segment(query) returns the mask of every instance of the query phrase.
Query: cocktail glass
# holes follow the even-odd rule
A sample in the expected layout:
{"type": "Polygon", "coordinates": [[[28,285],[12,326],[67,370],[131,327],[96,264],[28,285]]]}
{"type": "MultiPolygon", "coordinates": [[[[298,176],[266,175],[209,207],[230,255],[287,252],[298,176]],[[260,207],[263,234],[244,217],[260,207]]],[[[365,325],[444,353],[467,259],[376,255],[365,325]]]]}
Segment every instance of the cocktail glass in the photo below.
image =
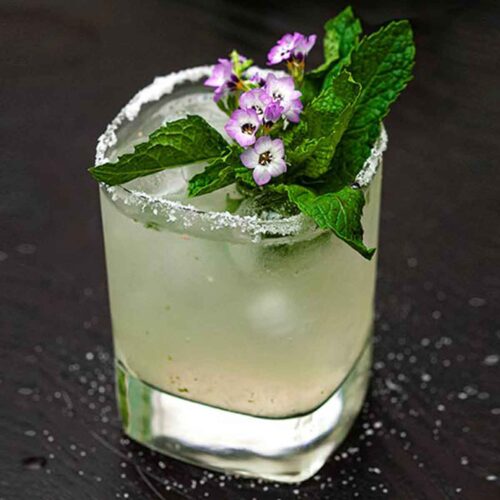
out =
{"type": "MultiPolygon", "coordinates": [[[[216,470],[287,482],[302,481],[312,476],[344,439],[362,405],[369,377],[376,268],[376,259],[366,260],[331,233],[320,230],[302,214],[283,218],[270,214],[256,216],[245,201],[235,213],[227,213],[228,201],[238,195],[233,187],[187,201],[186,194],[187,180],[204,165],[189,165],[169,170],[116,187],[100,186],[110,301],[115,352],[118,402],[125,432],[134,440],[173,457],[216,470]]],[[[225,118],[201,83],[211,68],[199,67],[159,78],[137,94],[108,127],[98,144],[97,161],[114,160],[165,122],[191,114],[199,114],[222,133],[225,118]]],[[[382,172],[381,165],[386,139],[384,130],[357,182],[368,198],[363,217],[367,245],[377,245],[382,172]]]]}

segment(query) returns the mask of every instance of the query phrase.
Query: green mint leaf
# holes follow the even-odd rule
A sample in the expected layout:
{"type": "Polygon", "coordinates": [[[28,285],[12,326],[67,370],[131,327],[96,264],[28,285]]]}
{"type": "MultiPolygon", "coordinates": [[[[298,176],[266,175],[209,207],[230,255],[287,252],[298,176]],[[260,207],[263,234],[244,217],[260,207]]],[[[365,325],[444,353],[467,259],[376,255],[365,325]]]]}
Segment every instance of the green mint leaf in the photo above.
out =
{"type": "Polygon", "coordinates": [[[365,201],[362,190],[346,186],[336,192],[328,193],[319,196],[309,189],[299,185],[287,185],[286,189],[290,201],[296,205],[301,212],[313,219],[320,228],[328,229],[367,259],[371,259],[376,249],[366,247],[363,242],[363,229],[361,223],[361,217],[365,201]]]}
{"type": "Polygon", "coordinates": [[[331,79],[339,74],[348,59],[351,52],[358,44],[359,37],[362,32],[361,23],[355,16],[351,7],[349,6],[336,16],[325,23],[325,36],[323,41],[324,47],[324,63],[307,74],[314,78],[322,77],[335,68],[336,73],[332,75],[331,79]]]}
{"type": "Polygon", "coordinates": [[[294,171],[308,177],[316,178],[321,176],[329,169],[336,147],[348,125],[354,110],[355,105],[361,90],[360,85],[353,81],[349,73],[344,72],[333,80],[329,88],[325,89],[315,98],[309,104],[304,110],[302,121],[304,125],[296,127],[291,136],[284,141],[287,147],[287,160],[293,165],[294,171]]]}
{"type": "Polygon", "coordinates": [[[338,50],[339,58],[341,59],[347,56],[351,53],[352,49],[356,47],[359,40],[359,37],[362,33],[361,23],[354,13],[352,7],[348,6],[337,16],[326,23],[325,28],[328,34],[329,31],[336,33],[339,45],[338,50]]]}
{"type": "Polygon", "coordinates": [[[356,176],[362,168],[380,132],[380,123],[387,114],[391,105],[412,78],[412,70],[414,63],[415,49],[411,27],[407,21],[393,22],[361,41],[359,47],[353,52],[351,63],[348,68],[356,82],[362,85],[362,89],[353,116],[333,158],[333,170],[347,183],[353,182],[356,176]]]}
{"type": "Polygon", "coordinates": [[[295,147],[302,141],[306,138],[307,134],[307,124],[302,118],[299,123],[288,126],[282,133],[280,137],[284,141],[285,149],[286,153],[288,153],[288,148],[295,147]]]}
{"type": "Polygon", "coordinates": [[[333,80],[331,86],[323,90],[308,106],[304,111],[303,119],[307,122],[308,135],[312,137],[322,137],[328,135],[340,125],[346,126],[353,112],[361,91],[361,86],[354,80],[348,72],[344,71],[337,78],[333,80]]]}
{"type": "Polygon", "coordinates": [[[310,73],[307,73],[304,75],[304,79],[301,85],[300,90],[302,94],[301,99],[303,105],[307,105],[314,97],[318,95],[321,90],[322,86],[322,80],[310,75],[310,73]]]}
{"type": "Polygon", "coordinates": [[[372,149],[375,143],[380,136],[381,130],[380,123],[373,123],[364,130],[352,131],[348,129],[345,133],[337,147],[329,169],[320,179],[323,182],[319,190],[323,193],[336,190],[340,186],[350,185],[354,182],[357,175],[363,167],[367,159],[370,157],[372,149]]]}
{"type": "Polygon", "coordinates": [[[307,139],[296,148],[287,153],[287,159],[294,167],[294,174],[314,178],[321,177],[329,168],[335,147],[335,143],[330,136],[313,139],[307,139]]]}
{"type": "Polygon", "coordinates": [[[98,181],[111,185],[123,184],[134,179],[156,173],[168,168],[176,167],[204,160],[208,160],[219,157],[227,153],[229,145],[222,136],[201,117],[191,115],[187,117],[165,124],[150,135],[148,140],[136,146],[133,153],[124,154],[114,163],[109,162],[89,169],[92,176],[98,181]]]}
{"type": "Polygon", "coordinates": [[[252,170],[245,167],[241,164],[236,168],[235,176],[238,183],[238,186],[242,188],[242,192],[253,193],[259,190],[259,188],[255,182],[253,178],[252,170]]]}
{"type": "Polygon", "coordinates": [[[380,122],[387,114],[390,106],[412,78],[412,71],[414,64],[415,48],[411,26],[408,21],[404,20],[391,23],[363,40],[358,49],[353,53],[352,60],[349,70],[354,78],[363,88],[353,120],[353,128],[363,127],[375,121],[380,122]]]}
{"type": "Polygon", "coordinates": [[[314,150],[318,147],[318,143],[320,139],[316,138],[304,138],[297,144],[293,146],[293,141],[286,150],[286,157],[287,163],[291,163],[293,170],[299,170],[303,163],[306,162],[314,150]]]}
{"type": "Polygon", "coordinates": [[[189,197],[195,197],[209,193],[227,186],[235,182],[237,169],[240,165],[239,152],[239,148],[233,147],[227,154],[218,158],[211,160],[203,172],[197,174],[190,179],[188,185],[188,193],[189,197]]]}
{"type": "Polygon", "coordinates": [[[194,197],[204,195],[232,184],[235,180],[234,170],[233,166],[227,164],[224,158],[217,158],[209,163],[209,164],[202,173],[197,174],[190,179],[188,185],[188,197],[194,197]]]}
{"type": "Polygon", "coordinates": [[[325,26],[326,34],[331,33],[332,38],[336,38],[338,45],[337,51],[338,55],[333,64],[326,68],[327,75],[323,83],[323,88],[328,88],[335,77],[339,75],[342,70],[350,61],[352,52],[358,45],[360,37],[362,33],[362,29],[360,21],[355,16],[351,7],[347,7],[336,17],[328,21],[325,26]]]}
{"type": "Polygon", "coordinates": [[[329,62],[337,60],[340,56],[339,48],[340,46],[340,37],[338,32],[336,28],[336,23],[340,15],[327,21],[324,26],[325,31],[325,35],[323,40],[324,52],[324,56],[325,64],[328,64],[329,62]]]}

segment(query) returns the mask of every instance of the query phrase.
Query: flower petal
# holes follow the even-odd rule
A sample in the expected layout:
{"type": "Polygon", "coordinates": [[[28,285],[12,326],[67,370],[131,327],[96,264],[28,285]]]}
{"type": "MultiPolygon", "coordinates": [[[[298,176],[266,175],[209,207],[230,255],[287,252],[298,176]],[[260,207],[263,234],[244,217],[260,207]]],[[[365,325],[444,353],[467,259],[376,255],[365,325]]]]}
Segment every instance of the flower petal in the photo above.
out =
{"type": "Polygon", "coordinates": [[[286,164],[283,158],[276,158],[266,167],[271,176],[274,177],[278,176],[286,172],[287,168],[286,164]]]}
{"type": "Polygon", "coordinates": [[[270,150],[272,146],[272,139],[268,136],[263,136],[258,139],[257,140],[255,144],[254,149],[258,155],[270,150]]]}
{"type": "Polygon", "coordinates": [[[264,114],[264,111],[268,105],[272,102],[272,98],[264,90],[260,88],[256,88],[248,91],[244,93],[240,96],[239,103],[240,107],[244,109],[251,109],[255,111],[260,121],[261,121],[264,114]]]}
{"type": "Polygon", "coordinates": [[[278,121],[281,117],[285,108],[276,102],[273,102],[267,106],[266,107],[264,111],[264,118],[266,122],[274,122],[278,121]]]}
{"type": "Polygon", "coordinates": [[[280,139],[274,139],[272,142],[271,151],[272,155],[279,158],[283,158],[284,156],[284,144],[282,140],[280,139]]]}
{"type": "Polygon", "coordinates": [[[258,164],[259,155],[256,152],[254,148],[249,148],[244,151],[240,156],[241,161],[244,166],[250,169],[254,169],[258,164]]]}
{"type": "Polygon", "coordinates": [[[300,34],[301,33],[296,33],[297,36],[295,45],[293,51],[293,56],[299,59],[303,59],[310,51],[314,45],[316,41],[316,35],[314,34],[308,36],[300,34]]]}
{"type": "Polygon", "coordinates": [[[227,59],[219,59],[218,64],[214,65],[212,69],[210,77],[203,84],[207,86],[219,87],[225,83],[230,77],[232,72],[232,66],[231,62],[227,59]]]}
{"type": "Polygon", "coordinates": [[[219,87],[215,89],[214,94],[214,101],[217,102],[225,95],[228,90],[228,88],[226,84],[224,84],[219,87]]]}
{"type": "Polygon", "coordinates": [[[268,183],[271,179],[271,175],[267,168],[263,166],[259,165],[253,170],[253,178],[257,184],[257,185],[261,186],[268,183]]]}
{"type": "Polygon", "coordinates": [[[235,139],[237,141],[239,145],[246,148],[256,143],[256,138],[254,134],[251,135],[242,133],[235,139]]]}

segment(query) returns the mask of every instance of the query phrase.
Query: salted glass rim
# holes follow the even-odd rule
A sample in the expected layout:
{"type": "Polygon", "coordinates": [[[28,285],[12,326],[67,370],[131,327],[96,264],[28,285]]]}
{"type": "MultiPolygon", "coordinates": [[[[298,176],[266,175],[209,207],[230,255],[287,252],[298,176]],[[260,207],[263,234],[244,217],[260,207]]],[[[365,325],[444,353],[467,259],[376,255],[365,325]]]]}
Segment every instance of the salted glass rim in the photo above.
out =
{"type": "MultiPolygon", "coordinates": [[[[315,227],[311,220],[302,214],[270,219],[261,218],[256,215],[239,215],[228,212],[205,210],[183,202],[169,199],[161,195],[154,195],[136,190],[132,190],[122,185],[110,186],[104,183],[100,183],[101,188],[115,204],[118,200],[128,206],[134,206],[142,210],[148,208],[156,214],[161,214],[167,223],[177,221],[181,218],[185,218],[185,226],[189,227],[196,223],[208,223],[210,231],[231,228],[255,235],[273,235],[292,236],[315,227]]],[[[107,152],[118,143],[117,132],[121,126],[136,119],[144,105],[156,101],[173,92],[180,86],[187,83],[199,83],[210,74],[213,66],[205,65],[174,72],[164,76],[156,77],[153,82],[142,89],[132,98],[111,122],[98,140],[96,151],[96,166],[108,162],[107,152]]],[[[382,156],[387,147],[388,137],[385,129],[382,125],[380,135],[362,169],[354,181],[361,187],[368,186],[376,173],[382,156]]],[[[266,73],[270,70],[259,70],[266,73]]]]}

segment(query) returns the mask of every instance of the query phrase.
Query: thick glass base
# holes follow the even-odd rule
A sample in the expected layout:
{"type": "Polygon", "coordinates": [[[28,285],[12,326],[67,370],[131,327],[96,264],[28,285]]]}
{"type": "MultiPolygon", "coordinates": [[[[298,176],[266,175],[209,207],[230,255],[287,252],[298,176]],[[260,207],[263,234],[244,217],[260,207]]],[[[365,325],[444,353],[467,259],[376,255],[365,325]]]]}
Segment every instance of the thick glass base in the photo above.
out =
{"type": "Polygon", "coordinates": [[[283,418],[264,418],[230,411],[190,401],[164,392],[142,381],[133,375],[118,361],[116,367],[119,408],[125,432],[133,439],[148,447],[175,458],[200,466],[230,473],[284,482],[298,482],[308,479],[321,468],[332,451],[338,447],[348,432],[362,405],[368,383],[372,349],[370,340],[353,368],[333,395],[311,413],[283,418]]]}

